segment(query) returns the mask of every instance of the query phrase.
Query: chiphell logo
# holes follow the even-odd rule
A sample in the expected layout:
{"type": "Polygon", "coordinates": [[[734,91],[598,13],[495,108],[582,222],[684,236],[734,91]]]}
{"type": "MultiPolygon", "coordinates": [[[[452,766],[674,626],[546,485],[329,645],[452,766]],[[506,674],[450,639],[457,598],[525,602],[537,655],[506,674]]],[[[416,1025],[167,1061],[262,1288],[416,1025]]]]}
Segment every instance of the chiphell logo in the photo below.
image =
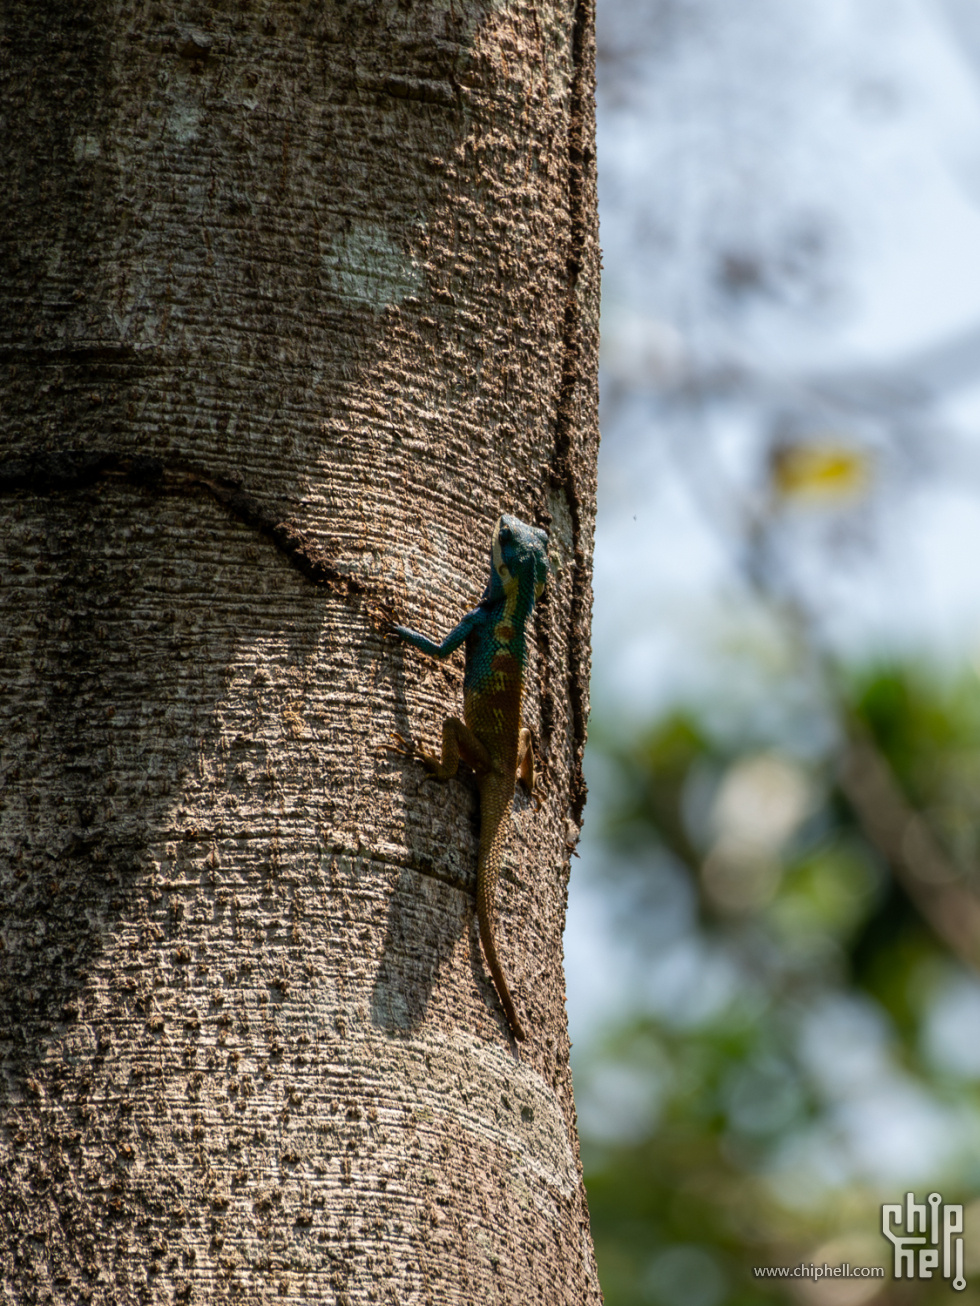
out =
{"type": "Polygon", "coordinates": [[[885,1204],[882,1208],[882,1233],[894,1244],[894,1278],[930,1279],[941,1266],[942,1277],[952,1280],[952,1287],[959,1292],[967,1287],[963,1271],[964,1255],[964,1218],[962,1205],[944,1205],[940,1193],[933,1193],[928,1196],[929,1212],[925,1203],[915,1204],[913,1192],[908,1192],[904,1204],[885,1204]]]}

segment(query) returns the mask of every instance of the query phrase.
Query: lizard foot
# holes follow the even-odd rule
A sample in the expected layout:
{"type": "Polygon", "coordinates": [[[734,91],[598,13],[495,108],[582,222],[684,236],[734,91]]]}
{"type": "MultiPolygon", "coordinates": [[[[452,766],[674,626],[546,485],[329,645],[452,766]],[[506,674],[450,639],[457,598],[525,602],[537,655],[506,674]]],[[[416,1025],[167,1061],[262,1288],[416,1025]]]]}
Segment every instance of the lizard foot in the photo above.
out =
{"type": "Polygon", "coordinates": [[[422,778],[420,785],[430,780],[440,780],[447,778],[437,774],[441,767],[440,759],[434,757],[413,742],[397,732],[392,732],[391,739],[396,742],[386,744],[385,751],[412,759],[421,761],[426,770],[426,774],[422,778]]]}
{"type": "Polygon", "coordinates": [[[385,744],[385,751],[412,758],[417,755],[417,750],[415,744],[397,732],[392,732],[390,738],[396,742],[385,744]]]}

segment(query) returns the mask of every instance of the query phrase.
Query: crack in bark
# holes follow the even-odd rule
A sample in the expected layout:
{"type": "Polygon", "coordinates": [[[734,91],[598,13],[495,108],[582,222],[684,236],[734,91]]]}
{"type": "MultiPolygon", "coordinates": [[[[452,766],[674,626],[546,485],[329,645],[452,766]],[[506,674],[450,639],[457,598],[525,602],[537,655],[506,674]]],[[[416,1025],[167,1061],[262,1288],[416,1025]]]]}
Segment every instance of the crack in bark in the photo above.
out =
{"type": "MultiPolygon", "coordinates": [[[[586,209],[586,186],[594,154],[586,138],[589,118],[587,101],[594,50],[592,39],[594,14],[591,0],[576,0],[572,36],[572,77],[569,129],[569,199],[570,238],[566,262],[567,286],[561,345],[561,377],[555,424],[552,487],[564,490],[571,517],[574,561],[567,686],[572,717],[573,753],[569,792],[571,809],[576,824],[580,824],[588,792],[582,768],[588,721],[584,672],[590,658],[587,643],[588,607],[580,498],[571,461],[572,435],[577,412],[576,391],[582,379],[583,350],[579,282],[590,232],[586,209]]],[[[552,734],[554,715],[553,696],[549,686],[542,701],[542,726],[549,740],[552,734]]],[[[542,642],[547,653],[547,635],[542,642]]]]}
{"type": "Polygon", "coordinates": [[[168,463],[158,458],[141,455],[125,455],[112,451],[49,451],[0,461],[0,494],[24,491],[40,495],[85,488],[103,480],[119,480],[158,494],[187,494],[202,488],[235,517],[270,540],[291,565],[312,584],[329,590],[341,598],[363,600],[372,623],[383,631],[394,621],[395,603],[392,595],[380,583],[364,581],[337,566],[318,543],[305,534],[284,511],[277,512],[245,489],[240,479],[209,475],[186,465],[168,463]]]}

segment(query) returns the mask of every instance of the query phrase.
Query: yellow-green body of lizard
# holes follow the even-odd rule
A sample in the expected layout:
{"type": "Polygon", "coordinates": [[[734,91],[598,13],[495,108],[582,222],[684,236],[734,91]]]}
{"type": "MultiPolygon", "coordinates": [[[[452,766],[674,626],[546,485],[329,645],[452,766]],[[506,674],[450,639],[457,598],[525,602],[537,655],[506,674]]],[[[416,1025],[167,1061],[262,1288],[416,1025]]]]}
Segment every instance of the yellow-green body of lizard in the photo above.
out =
{"type": "Polygon", "coordinates": [[[446,658],[465,642],[463,721],[453,716],[443,721],[442,759],[423,754],[423,760],[434,777],[443,781],[455,775],[461,757],[474,769],[479,787],[481,823],[477,883],[477,911],[482,947],[514,1039],[522,1040],[525,1036],[497,954],[493,925],[495,892],[506,837],[507,821],[518,776],[531,788],[533,784],[533,761],[530,731],[521,726],[521,712],[527,652],[526,627],[548,578],[547,533],[505,514],[499,519],[493,535],[490,580],[478,607],[466,615],[440,645],[404,627],[393,627],[396,635],[432,657],[446,658]]]}

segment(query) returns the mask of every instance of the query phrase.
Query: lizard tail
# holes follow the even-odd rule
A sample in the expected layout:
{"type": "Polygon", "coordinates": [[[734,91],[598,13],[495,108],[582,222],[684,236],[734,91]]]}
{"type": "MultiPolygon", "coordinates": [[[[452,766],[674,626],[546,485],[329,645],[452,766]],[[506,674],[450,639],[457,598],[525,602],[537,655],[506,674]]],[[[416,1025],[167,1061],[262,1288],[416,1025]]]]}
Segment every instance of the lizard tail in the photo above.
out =
{"type": "MultiPolygon", "coordinates": [[[[481,864],[478,877],[477,914],[481,941],[487,964],[503,1009],[515,1040],[524,1042],[525,1034],[496,951],[493,928],[494,894],[496,880],[495,865],[492,874],[484,859],[495,862],[494,851],[499,856],[499,849],[481,849],[481,864]]],[[[503,843],[499,836],[493,843],[503,843]]]]}

